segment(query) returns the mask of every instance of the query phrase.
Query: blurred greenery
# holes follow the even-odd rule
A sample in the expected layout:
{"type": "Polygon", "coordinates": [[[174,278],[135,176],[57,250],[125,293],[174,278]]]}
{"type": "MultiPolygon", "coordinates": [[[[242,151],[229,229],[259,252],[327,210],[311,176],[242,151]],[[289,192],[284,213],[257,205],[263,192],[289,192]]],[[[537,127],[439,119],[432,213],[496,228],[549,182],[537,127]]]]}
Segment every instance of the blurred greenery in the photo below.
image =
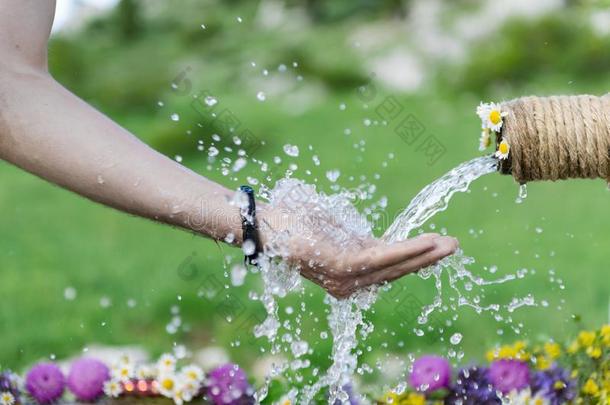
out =
{"type": "MultiPolygon", "coordinates": [[[[465,62],[444,62],[426,66],[431,78],[415,92],[405,94],[376,82],[376,95],[364,104],[356,90],[368,81],[367,57],[351,45],[351,33],[362,26],[408,16],[411,2],[288,1],[290,11],[302,8],[311,16],[306,23],[291,20],[271,29],[258,23],[260,2],[186,0],[179,2],[123,0],[112,12],[94,18],[83,27],[54,35],[50,49],[51,71],[62,84],[170,157],[181,155],[185,165],[232,188],[246,182],[248,177],[264,177],[253,162],[234,176],[222,176],[220,158],[235,156],[224,151],[214,163],[197,150],[198,141],[209,147],[216,132],[229,147],[232,133],[198,115],[191,106],[195,96],[206,90],[219,99],[219,108],[228,108],[264,145],[254,152],[255,159],[271,162],[275,155],[283,156],[282,171],[291,163],[299,165],[294,176],[317,184],[321,191],[332,192],[334,186],[324,177],[327,170],[340,169],[339,185],[352,188],[366,180],[376,183],[377,197],[387,196],[389,202],[376,231],[380,233],[421,188],[463,161],[477,155],[479,124],[473,110],[480,100],[505,99],[525,94],[606,93],[610,80],[610,37],[596,34],[587,23],[586,7],[578,3],[539,18],[509,21],[495,33],[471,44],[465,62]],[[397,97],[406,114],[413,114],[447,150],[434,165],[415,145],[408,145],[393,131],[398,122],[364,124],[366,119],[375,120],[375,108],[389,95],[397,97]],[[291,159],[280,151],[285,143],[300,145],[301,156],[291,159]],[[267,101],[257,101],[256,93],[264,88],[267,101]],[[313,165],[313,154],[320,157],[321,166],[313,165]],[[169,120],[173,113],[180,115],[180,121],[169,120]]],[[[246,285],[225,290],[210,301],[197,296],[201,288],[208,288],[211,274],[229,286],[227,256],[237,264],[241,252],[195,236],[101,207],[1,162],[0,227],[2,278],[0,282],[1,367],[21,368],[42,357],[71,355],[91,344],[142,345],[156,354],[170,350],[174,343],[184,343],[194,350],[211,344],[228,348],[234,359],[248,367],[261,356],[257,341],[253,346],[241,319],[231,323],[219,316],[218,306],[228,294],[244,306],[246,315],[262,315],[261,305],[248,300],[248,291],[261,289],[256,275],[249,275],[246,285]],[[166,332],[176,307],[184,323],[176,335],[166,332]],[[75,288],[77,298],[69,300],[64,297],[65,288],[75,288]],[[195,273],[184,278],[185,265],[195,273]]],[[[530,185],[528,198],[516,205],[517,186],[510,177],[491,175],[476,182],[470,192],[455,197],[448,210],[436,216],[424,229],[445,229],[460,240],[465,253],[477,259],[472,271],[489,279],[528,268],[525,277],[486,289],[479,296],[482,302],[504,304],[531,293],[540,305],[506,314],[502,322],[468,308],[440,313],[435,320],[446,325],[443,332],[418,337],[412,332],[418,321],[404,316],[408,302],[432,302],[434,283],[415,277],[405,277],[394,287],[410,300],[401,307],[383,295],[368,316],[376,329],[361,348],[368,363],[383,362],[387,353],[446,352],[449,336],[458,330],[465,336],[456,350],[465,352],[465,361],[483,357],[484,348],[501,341],[549,336],[565,340],[576,328],[575,316],[588,327],[608,321],[609,294],[607,280],[610,196],[602,181],[576,181],[530,185]]],[[[327,366],[331,340],[317,338],[326,328],[328,308],[319,289],[308,285],[305,294],[285,298],[280,307],[306,308],[300,328],[317,343],[311,359],[315,366],[327,366]]],[[[470,11],[477,2],[464,1],[470,11]]]]}

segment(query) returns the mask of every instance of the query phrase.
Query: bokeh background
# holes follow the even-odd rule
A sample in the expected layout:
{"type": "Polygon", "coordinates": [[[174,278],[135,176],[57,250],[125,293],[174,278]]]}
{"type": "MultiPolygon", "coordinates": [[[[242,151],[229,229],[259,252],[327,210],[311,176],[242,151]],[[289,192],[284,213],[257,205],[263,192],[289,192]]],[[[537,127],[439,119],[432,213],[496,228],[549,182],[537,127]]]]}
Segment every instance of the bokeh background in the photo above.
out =
{"type": "MultiPolygon", "coordinates": [[[[233,134],[219,117],[225,109],[262,145],[251,153],[255,159],[271,163],[276,155],[283,159],[275,173],[278,177],[292,164],[299,166],[292,176],[316,183],[321,191],[332,192],[336,185],[350,189],[369,181],[376,185],[376,199],[388,198],[375,230],[379,234],[421,188],[460,163],[478,155],[479,120],[474,112],[478,102],[513,98],[517,96],[608,92],[610,81],[610,4],[605,1],[518,0],[509,2],[462,0],[267,0],[261,1],[163,0],[80,1],[58,0],[58,15],[50,48],[50,69],[58,81],[140,137],[146,143],[192,169],[231,187],[264,177],[256,163],[226,177],[222,172],[222,157],[235,158],[235,154],[224,151],[233,134]],[[432,137],[444,150],[433,157],[399,135],[395,128],[407,116],[421,125],[422,139],[432,137]],[[401,106],[401,117],[383,122],[377,110],[389,96],[401,106]],[[196,111],[191,104],[200,94],[212,94],[218,101],[217,110],[196,111]],[[281,151],[284,144],[299,145],[300,156],[292,159],[281,151]],[[209,159],[207,149],[214,143],[222,150],[219,156],[209,159]],[[341,174],[334,184],[325,173],[338,169],[341,174]]],[[[0,342],[0,366],[18,370],[42,358],[72,356],[92,344],[141,346],[155,355],[182,343],[192,350],[218,345],[249,370],[265,356],[244,325],[264,313],[261,305],[248,299],[248,291],[261,291],[257,275],[248,275],[245,286],[229,288],[231,267],[240,261],[240,251],[176,230],[102,207],[44,182],[5,163],[0,163],[0,342]],[[230,323],[226,318],[227,310],[238,314],[230,323]],[[238,305],[226,309],[227,296],[238,305]]],[[[517,205],[518,185],[509,177],[494,174],[478,180],[468,193],[455,196],[448,210],[434,217],[423,229],[447,232],[458,237],[465,252],[477,260],[469,269],[484,278],[497,278],[510,273],[524,275],[517,280],[471,292],[485,303],[505,304],[531,294],[537,305],[503,313],[503,320],[465,308],[436,315],[437,330],[420,337],[413,332],[419,307],[433,301],[433,281],[410,276],[397,283],[398,299],[383,297],[367,315],[377,329],[362,346],[364,361],[388,371],[390,363],[411,353],[463,351],[462,363],[482,358],[483,348],[514,339],[569,338],[579,326],[594,327],[609,320],[610,194],[603,180],[529,184],[527,199],[517,205]],[[458,346],[447,341],[455,332],[464,335],[458,346]]],[[[306,293],[282,300],[282,308],[307,306],[301,327],[316,339],[312,365],[327,366],[331,340],[317,336],[327,329],[324,293],[307,283],[306,293]]],[[[452,295],[446,291],[445,302],[450,305],[452,295]]]]}

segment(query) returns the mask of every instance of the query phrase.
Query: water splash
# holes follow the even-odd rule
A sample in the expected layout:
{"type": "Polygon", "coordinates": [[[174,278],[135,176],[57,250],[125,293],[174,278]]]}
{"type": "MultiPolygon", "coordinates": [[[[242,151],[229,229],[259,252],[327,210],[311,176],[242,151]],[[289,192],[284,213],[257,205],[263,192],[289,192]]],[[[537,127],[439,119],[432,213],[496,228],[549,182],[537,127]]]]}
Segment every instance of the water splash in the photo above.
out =
{"type": "MultiPolygon", "coordinates": [[[[282,260],[289,252],[289,238],[296,232],[311,239],[313,247],[321,232],[328,242],[339,248],[347,248],[351,243],[372,237],[372,225],[352,204],[353,193],[342,191],[332,195],[317,192],[315,187],[294,179],[286,178],[279,181],[274,188],[268,189],[266,195],[272,208],[287,213],[290,218],[299,218],[289,229],[278,234],[260,265],[260,271],[264,284],[264,290],[260,297],[253,297],[261,301],[268,315],[263,323],[255,327],[255,336],[267,338],[271,345],[271,354],[292,353],[295,359],[274,365],[267,379],[267,384],[257,392],[257,400],[262,401],[267,395],[269,380],[288,371],[308,367],[310,363],[305,357],[309,346],[289,330],[278,339],[283,324],[279,321],[277,300],[292,291],[303,291],[299,271],[282,260]]],[[[373,325],[365,322],[364,313],[376,302],[378,287],[369,287],[344,300],[338,300],[328,296],[326,301],[330,306],[328,322],[333,338],[331,365],[316,381],[295,392],[295,402],[306,404],[314,402],[317,394],[324,389],[328,390],[330,403],[346,403],[349,395],[344,388],[358,368],[358,344],[365,340],[373,329],[373,325]]],[[[486,280],[470,272],[467,267],[475,261],[460,250],[431,267],[420,270],[419,276],[424,279],[433,278],[437,293],[432,302],[422,308],[417,321],[420,326],[412,331],[419,336],[425,335],[424,326],[433,312],[444,308],[443,293],[443,276],[449,279],[447,293],[453,294],[448,307],[456,312],[459,307],[470,307],[478,313],[491,312],[497,321],[505,319],[499,313],[503,308],[510,314],[519,307],[536,305],[532,296],[516,299],[505,305],[495,304],[482,305],[479,292],[472,289],[514,280],[517,276],[509,274],[494,280],[486,280]]],[[[457,192],[464,192],[475,179],[496,171],[497,161],[494,157],[479,157],[460,165],[423,189],[410,203],[383,235],[383,239],[390,243],[406,239],[413,230],[421,226],[435,214],[446,209],[451,198],[457,192]]],[[[459,345],[462,335],[454,333],[450,339],[452,346],[459,345]]],[[[288,147],[287,155],[294,154],[292,148],[288,147]]]]}
{"type": "Polygon", "coordinates": [[[473,181],[484,175],[497,171],[497,159],[490,156],[485,156],[473,159],[460,165],[424,188],[417,195],[384,233],[383,239],[389,242],[393,242],[405,240],[413,229],[418,228],[434,215],[446,209],[451,198],[457,192],[465,192],[473,181]]]}

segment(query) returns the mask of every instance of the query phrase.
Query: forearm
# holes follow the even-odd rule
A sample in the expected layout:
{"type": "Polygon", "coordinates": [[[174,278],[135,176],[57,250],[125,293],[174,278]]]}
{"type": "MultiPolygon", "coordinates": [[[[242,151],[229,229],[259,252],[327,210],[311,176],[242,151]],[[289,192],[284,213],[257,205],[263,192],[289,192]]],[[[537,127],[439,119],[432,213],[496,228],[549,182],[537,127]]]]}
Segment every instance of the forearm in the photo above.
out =
{"type": "Polygon", "coordinates": [[[184,228],[218,239],[224,239],[229,234],[233,234],[239,244],[241,234],[238,208],[229,203],[233,192],[196,174],[150,148],[128,132],[65,89],[43,70],[24,65],[13,68],[0,67],[0,157],[32,173],[93,200],[126,212],[184,228]]]}

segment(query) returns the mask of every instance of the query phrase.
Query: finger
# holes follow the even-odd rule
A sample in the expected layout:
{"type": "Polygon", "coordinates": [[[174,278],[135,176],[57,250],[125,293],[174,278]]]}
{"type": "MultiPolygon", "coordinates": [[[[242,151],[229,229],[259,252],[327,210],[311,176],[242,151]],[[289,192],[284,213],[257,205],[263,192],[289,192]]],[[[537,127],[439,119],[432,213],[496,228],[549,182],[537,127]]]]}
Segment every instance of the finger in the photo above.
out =
{"type": "Polygon", "coordinates": [[[415,238],[400,242],[389,244],[380,244],[362,251],[353,257],[347,265],[356,275],[370,272],[372,270],[384,269],[393,265],[401,263],[406,260],[420,255],[435,248],[435,240],[440,236],[437,234],[424,234],[415,238]]]}
{"type": "Polygon", "coordinates": [[[417,271],[433,264],[445,257],[454,253],[458,246],[457,240],[451,237],[439,237],[434,240],[435,246],[433,249],[425,252],[420,255],[413,257],[403,262],[386,268],[381,270],[375,271],[360,277],[359,284],[363,286],[393,281],[403,276],[417,271]]]}

